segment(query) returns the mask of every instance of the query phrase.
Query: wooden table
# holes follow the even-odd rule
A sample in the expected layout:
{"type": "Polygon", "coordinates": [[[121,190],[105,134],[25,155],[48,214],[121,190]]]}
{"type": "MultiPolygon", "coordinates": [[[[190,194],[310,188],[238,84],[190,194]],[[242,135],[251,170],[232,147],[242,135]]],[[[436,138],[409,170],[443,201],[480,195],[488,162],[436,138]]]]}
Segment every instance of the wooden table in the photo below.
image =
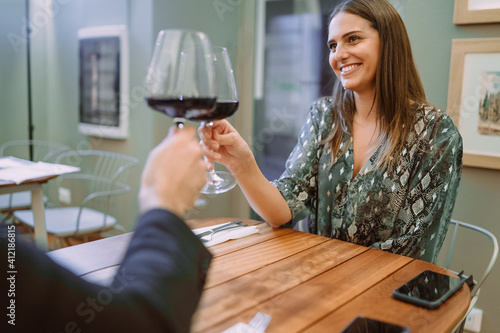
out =
{"type": "Polygon", "coordinates": [[[11,181],[0,180],[0,194],[5,194],[26,191],[31,191],[32,197],[31,196],[33,215],[34,213],[34,236],[38,247],[45,250],[49,250],[48,240],[45,222],[43,196],[42,185],[52,179],[57,177],[59,175],[50,176],[27,180],[19,184],[11,181]]]}
{"type": "MultiPolygon", "coordinates": [[[[214,256],[203,295],[193,321],[192,332],[220,332],[240,322],[248,323],[259,310],[272,316],[267,332],[340,332],[357,314],[409,327],[411,332],[450,332],[465,314],[470,302],[470,293],[466,285],[437,310],[429,310],[395,300],[392,296],[392,291],[420,272],[427,269],[454,275],[443,268],[426,262],[290,229],[272,229],[266,224],[251,220],[244,220],[246,224],[257,225],[261,232],[250,236],[220,244],[210,248],[214,256]]],[[[127,234],[50,252],[50,256],[87,279],[104,284],[108,283],[119,265],[131,234],[127,234]]],[[[187,221],[194,228],[225,222],[233,219],[195,220],[187,221]]]]}

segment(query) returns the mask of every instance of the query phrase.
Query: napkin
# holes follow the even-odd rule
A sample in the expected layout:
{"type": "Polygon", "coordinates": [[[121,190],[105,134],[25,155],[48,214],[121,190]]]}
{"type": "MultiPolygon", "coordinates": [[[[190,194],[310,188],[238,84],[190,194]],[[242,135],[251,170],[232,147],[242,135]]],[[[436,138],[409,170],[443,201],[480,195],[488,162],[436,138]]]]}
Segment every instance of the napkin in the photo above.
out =
{"type": "Polygon", "coordinates": [[[239,322],[233,326],[223,331],[222,333],[247,333],[249,332],[249,328],[247,324],[239,322]]]}
{"type": "Polygon", "coordinates": [[[80,170],[80,168],[72,166],[42,162],[12,165],[16,160],[3,160],[1,164],[4,168],[0,169],[0,179],[2,180],[11,181],[19,184],[27,180],[68,173],[76,172],[80,170]]]}
{"type": "MultiPolygon", "coordinates": [[[[259,229],[255,226],[249,226],[243,227],[241,226],[230,229],[218,231],[214,233],[210,241],[204,243],[205,246],[208,247],[222,243],[232,239],[236,239],[245,237],[259,232],[259,229]]],[[[196,235],[225,224],[228,222],[207,227],[192,229],[192,230],[196,235]]]]}
{"type": "Polygon", "coordinates": [[[248,324],[240,322],[233,326],[223,331],[222,333],[265,333],[267,327],[269,323],[272,318],[270,315],[260,312],[258,312],[252,319],[248,324]]]}

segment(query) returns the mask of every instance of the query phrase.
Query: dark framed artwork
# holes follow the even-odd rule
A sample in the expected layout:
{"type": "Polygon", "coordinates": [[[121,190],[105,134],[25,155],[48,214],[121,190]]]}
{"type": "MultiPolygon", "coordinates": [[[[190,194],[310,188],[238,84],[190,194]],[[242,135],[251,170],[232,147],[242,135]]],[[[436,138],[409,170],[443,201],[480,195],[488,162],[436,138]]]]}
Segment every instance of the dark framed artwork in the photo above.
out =
{"type": "Polygon", "coordinates": [[[81,29],[78,31],[79,45],[79,90],[80,94],[79,113],[79,131],[86,135],[119,139],[125,139],[128,135],[128,44],[125,26],[102,26],[81,29]]]}

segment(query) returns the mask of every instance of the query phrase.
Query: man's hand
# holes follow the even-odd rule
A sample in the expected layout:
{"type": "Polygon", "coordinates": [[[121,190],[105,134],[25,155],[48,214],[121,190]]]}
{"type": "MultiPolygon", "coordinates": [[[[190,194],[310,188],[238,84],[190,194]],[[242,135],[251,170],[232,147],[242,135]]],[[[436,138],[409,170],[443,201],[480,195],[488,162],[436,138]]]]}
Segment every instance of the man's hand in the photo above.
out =
{"type": "Polygon", "coordinates": [[[172,128],[168,136],[156,147],[150,152],[143,171],[139,199],[139,208],[141,212],[156,208],[161,208],[169,210],[182,218],[187,210],[193,206],[200,192],[206,181],[206,166],[202,158],[201,149],[195,137],[196,132],[194,128],[185,126],[182,130],[172,128]]]}

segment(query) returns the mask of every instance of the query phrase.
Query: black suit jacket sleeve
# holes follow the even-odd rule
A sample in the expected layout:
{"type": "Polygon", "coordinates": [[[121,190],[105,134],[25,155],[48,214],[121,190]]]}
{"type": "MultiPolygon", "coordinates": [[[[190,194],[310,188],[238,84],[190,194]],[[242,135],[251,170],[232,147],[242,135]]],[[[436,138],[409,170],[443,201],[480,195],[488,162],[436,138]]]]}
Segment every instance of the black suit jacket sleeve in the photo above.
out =
{"type": "Polygon", "coordinates": [[[16,278],[9,280],[7,229],[3,230],[0,239],[0,259],[3,277],[0,282],[0,289],[4,295],[1,308],[8,313],[14,313],[9,317],[4,315],[0,327],[3,332],[189,332],[192,316],[195,311],[201,295],[211,257],[208,251],[182,220],[166,210],[156,209],[148,212],[139,218],[135,231],[123,262],[112,283],[108,286],[101,286],[87,282],[54,262],[44,253],[17,237],[15,244],[15,274],[9,274],[16,278]],[[7,309],[13,300],[16,308],[12,311],[7,309]],[[9,290],[13,290],[13,297],[6,297],[9,290]],[[8,321],[14,317],[13,325],[8,321]]]}

